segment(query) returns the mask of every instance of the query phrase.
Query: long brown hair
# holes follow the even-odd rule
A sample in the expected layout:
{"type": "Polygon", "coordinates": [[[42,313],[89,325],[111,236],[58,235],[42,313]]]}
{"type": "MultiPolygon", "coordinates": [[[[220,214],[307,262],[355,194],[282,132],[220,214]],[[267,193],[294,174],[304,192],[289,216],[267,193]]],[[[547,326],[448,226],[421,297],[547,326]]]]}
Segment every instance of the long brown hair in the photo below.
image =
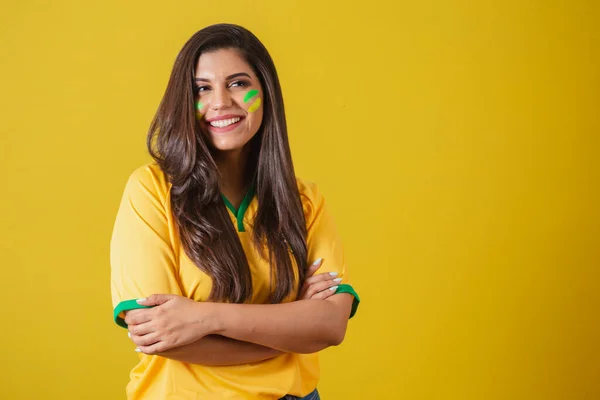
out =
{"type": "Polygon", "coordinates": [[[171,183],[171,205],[182,245],[187,255],[198,267],[212,278],[212,289],[209,300],[241,303],[250,300],[252,293],[252,281],[248,261],[220,194],[219,185],[220,174],[195,116],[194,74],[196,62],[202,53],[222,49],[237,49],[258,76],[264,92],[264,107],[263,120],[258,132],[249,143],[250,149],[248,172],[255,183],[258,207],[253,224],[253,243],[261,255],[270,262],[271,270],[271,283],[275,282],[270,298],[271,303],[279,303],[292,293],[297,297],[300,283],[304,280],[307,261],[306,224],[295,175],[289,145],[282,93],[275,66],[267,50],[257,37],[243,27],[229,24],[216,24],[200,30],[189,39],[177,56],[165,93],[149,129],[147,144],[149,151],[171,183]]]}

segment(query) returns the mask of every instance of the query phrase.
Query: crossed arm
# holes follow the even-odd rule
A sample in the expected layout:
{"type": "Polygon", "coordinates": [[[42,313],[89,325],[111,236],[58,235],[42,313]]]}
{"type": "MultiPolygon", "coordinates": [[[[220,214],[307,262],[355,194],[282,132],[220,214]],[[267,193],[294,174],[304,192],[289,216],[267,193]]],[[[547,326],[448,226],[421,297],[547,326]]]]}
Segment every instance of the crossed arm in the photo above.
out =
{"type": "MultiPolygon", "coordinates": [[[[129,311],[126,317],[132,339],[142,352],[199,364],[226,365],[252,362],[274,357],[284,352],[311,353],[341,342],[344,336],[352,304],[352,296],[345,293],[315,300],[311,297],[290,303],[270,305],[199,303],[182,296],[175,273],[178,256],[173,247],[173,235],[168,198],[168,184],[163,174],[153,167],[147,166],[134,171],[128,180],[116,220],[111,241],[111,288],[114,306],[123,299],[140,297],[148,293],[171,293],[180,295],[152,295],[144,305],[153,305],[153,308],[129,311]]],[[[310,260],[320,256],[332,262],[330,270],[339,272],[341,278],[347,279],[341,246],[330,215],[326,211],[323,199],[316,187],[306,186],[302,192],[306,198],[307,244],[310,260]]]]}
{"type": "Polygon", "coordinates": [[[275,357],[283,353],[283,352],[252,343],[237,340],[218,335],[209,335],[197,341],[186,345],[176,347],[156,354],[166,358],[193,364],[212,366],[219,366],[236,365],[257,362],[275,357]]]}
{"type": "Polygon", "coordinates": [[[140,303],[154,308],[127,312],[125,320],[128,324],[131,338],[138,347],[139,351],[185,362],[206,365],[230,365],[255,362],[274,357],[285,352],[312,353],[341,343],[345,334],[353,299],[351,295],[345,293],[331,296],[321,301],[317,300],[333,293],[326,289],[321,291],[316,290],[332,285],[321,276],[308,278],[318,281],[312,286],[314,293],[305,294],[302,298],[309,298],[289,303],[264,305],[248,304],[198,303],[180,296],[168,295],[154,295],[140,303]]]}

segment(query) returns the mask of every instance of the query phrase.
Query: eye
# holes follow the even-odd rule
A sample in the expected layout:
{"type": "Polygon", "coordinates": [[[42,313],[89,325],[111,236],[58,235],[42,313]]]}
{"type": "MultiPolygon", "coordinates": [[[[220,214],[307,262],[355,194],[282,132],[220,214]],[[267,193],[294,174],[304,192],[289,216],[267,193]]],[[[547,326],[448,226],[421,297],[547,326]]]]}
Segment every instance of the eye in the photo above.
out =
{"type": "Polygon", "coordinates": [[[200,93],[210,89],[210,87],[206,86],[195,86],[194,89],[194,94],[196,94],[196,95],[200,93]]]}
{"type": "Polygon", "coordinates": [[[235,81],[230,84],[230,87],[245,87],[250,86],[250,83],[246,81],[240,80],[236,81],[235,81]]]}

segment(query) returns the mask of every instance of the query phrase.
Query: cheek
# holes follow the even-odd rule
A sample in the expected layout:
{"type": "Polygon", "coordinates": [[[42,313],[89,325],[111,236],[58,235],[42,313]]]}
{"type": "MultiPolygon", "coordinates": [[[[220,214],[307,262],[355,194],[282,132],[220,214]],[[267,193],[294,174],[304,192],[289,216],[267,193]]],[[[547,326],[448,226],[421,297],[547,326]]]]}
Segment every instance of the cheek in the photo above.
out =
{"type": "Polygon", "coordinates": [[[249,113],[255,113],[260,109],[262,109],[261,104],[262,106],[262,99],[258,97],[258,98],[255,99],[254,102],[249,105],[248,110],[249,113]]]}
{"type": "Polygon", "coordinates": [[[200,121],[202,120],[204,113],[204,104],[202,101],[198,100],[195,104],[196,116],[197,120],[200,121]]]}
{"type": "Polygon", "coordinates": [[[252,135],[256,134],[262,122],[263,114],[263,104],[261,96],[259,91],[254,89],[249,91],[245,96],[243,100],[246,109],[248,114],[247,117],[248,122],[247,125],[248,129],[252,135]]]}
{"type": "Polygon", "coordinates": [[[258,90],[252,89],[245,94],[243,101],[248,113],[251,114],[256,113],[257,111],[262,109],[262,99],[258,90]]]}
{"type": "Polygon", "coordinates": [[[259,129],[262,123],[263,117],[263,110],[261,106],[260,108],[253,112],[248,114],[247,119],[247,125],[248,129],[252,135],[256,134],[256,133],[259,129]]]}

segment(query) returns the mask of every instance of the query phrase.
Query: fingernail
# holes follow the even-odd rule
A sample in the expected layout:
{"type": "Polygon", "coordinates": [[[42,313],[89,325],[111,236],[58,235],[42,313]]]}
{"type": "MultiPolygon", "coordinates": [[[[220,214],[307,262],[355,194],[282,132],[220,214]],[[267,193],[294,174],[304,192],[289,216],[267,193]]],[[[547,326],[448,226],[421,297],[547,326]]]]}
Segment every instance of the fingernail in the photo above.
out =
{"type": "Polygon", "coordinates": [[[332,276],[336,276],[339,274],[336,272],[330,272],[329,274],[332,276]]]}
{"type": "Polygon", "coordinates": [[[338,288],[338,286],[334,286],[330,288],[329,289],[329,290],[334,291],[338,288]]]}
{"type": "Polygon", "coordinates": [[[139,298],[141,299],[137,299],[136,302],[139,303],[146,301],[147,298],[139,298]]]}
{"type": "Polygon", "coordinates": [[[141,349],[137,348],[136,347],[135,352],[141,352],[141,349]]]}
{"type": "Polygon", "coordinates": [[[337,278],[332,280],[335,281],[333,282],[340,283],[342,280],[342,278],[337,278]]]}
{"type": "Polygon", "coordinates": [[[312,266],[320,264],[322,260],[322,258],[317,259],[312,265],[314,265],[312,266]]]}
{"type": "Polygon", "coordinates": [[[132,333],[128,332],[128,337],[131,338],[131,334],[132,333]]]}

